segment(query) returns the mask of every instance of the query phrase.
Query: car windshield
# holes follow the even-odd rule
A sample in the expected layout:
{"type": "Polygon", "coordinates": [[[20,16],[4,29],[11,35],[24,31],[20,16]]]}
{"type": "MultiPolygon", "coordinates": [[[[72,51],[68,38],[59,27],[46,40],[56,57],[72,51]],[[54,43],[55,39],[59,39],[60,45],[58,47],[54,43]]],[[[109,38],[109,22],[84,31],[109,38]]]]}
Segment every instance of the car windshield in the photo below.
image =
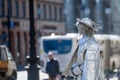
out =
{"type": "Polygon", "coordinates": [[[45,40],[43,41],[43,45],[45,53],[48,53],[48,51],[53,51],[58,54],[65,54],[70,52],[72,47],[72,40],[68,40],[58,39],[60,40],[56,39],[58,40],[45,40]]]}
{"type": "Polygon", "coordinates": [[[0,48],[0,60],[7,60],[7,56],[4,48],[0,48]]]}

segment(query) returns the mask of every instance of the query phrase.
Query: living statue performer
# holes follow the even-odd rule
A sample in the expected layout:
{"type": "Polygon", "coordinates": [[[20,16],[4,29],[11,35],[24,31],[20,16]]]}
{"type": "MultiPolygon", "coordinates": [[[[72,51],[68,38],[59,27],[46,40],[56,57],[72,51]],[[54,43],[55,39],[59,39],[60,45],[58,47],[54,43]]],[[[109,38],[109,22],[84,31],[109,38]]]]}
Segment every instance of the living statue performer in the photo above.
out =
{"type": "Polygon", "coordinates": [[[98,43],[94,37],[94,34],[97,30],[98,32],[97,24],[90,19],[88,18],[84,18],[80,20],[78,17],[77,20],[76,24],[75,24],[80,34],[82,34],[82,38],[79,40],[78,45],[75,51],[71,60],[71,61],[66,69],[63,73],[63,75],[71,75],[71,74],[75,76],[76,76],[76,80],[104,80],[104,75],[103,62],[103,58],[102,56],[100,44],[98,43]]]}

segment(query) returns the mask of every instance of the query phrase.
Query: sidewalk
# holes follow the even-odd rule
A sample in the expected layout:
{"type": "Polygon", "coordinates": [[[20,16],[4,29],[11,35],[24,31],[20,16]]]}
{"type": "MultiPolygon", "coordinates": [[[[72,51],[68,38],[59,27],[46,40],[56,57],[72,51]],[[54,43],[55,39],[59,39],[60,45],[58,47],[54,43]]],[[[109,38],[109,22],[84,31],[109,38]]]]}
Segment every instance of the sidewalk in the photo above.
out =
{"type": "MultiPolygon", "coordinates": [[[[18,64],[17,65],[17,80],[27,80],[28,76],[27,74],[27,70],[25,70],[24,65],[18,64]]],[[[40,79],[38,80],[48,80],[48,75],[40,70],[39,71],[39,77],[40,79]]]]}

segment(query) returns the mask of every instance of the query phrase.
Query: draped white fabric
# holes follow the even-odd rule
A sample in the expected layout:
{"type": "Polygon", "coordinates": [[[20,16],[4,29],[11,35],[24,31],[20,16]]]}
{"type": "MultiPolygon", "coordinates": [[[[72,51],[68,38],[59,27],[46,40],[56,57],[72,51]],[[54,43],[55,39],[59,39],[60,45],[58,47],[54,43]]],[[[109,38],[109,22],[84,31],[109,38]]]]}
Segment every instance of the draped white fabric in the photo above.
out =
{"type": "MultiPolygon", "coordinates": [[[[68,66],[64,72],[63,71],[63,75],[67,75],[71,76],[72,74],[70,68],[74,65],[81,65],[80,67],[82,71],[82,75],[81,73],[78,77],[77,75],[77,80],[106,80],[104,79],[104,75],[103,60],[101,56],[100,57],[100,52],[101,48],[99,44],[95,39],[94,37],[90,37],[86,36],[81,39],[80,40],[78,44],[78,46],[75,51],[71,60],[68,66]]],[[[78,72],[77,72],[75,73],[80,73],[78,72]]]]}
{"type": "Polygon", "coordinates": [[[95,37],[83,37],[79,42],[79,48],[77,54],[78,56],[76,65],[77,64],[83,64],[82,67],[82,71],[83,71],[82,75],[78,75],[82,77],[79,79],[78,77],[78,80],[104,80],[104,75],[103,64],[102,59],[100,55],[100,51],[101,49],[99,43],[93,38],[95,37]]]}

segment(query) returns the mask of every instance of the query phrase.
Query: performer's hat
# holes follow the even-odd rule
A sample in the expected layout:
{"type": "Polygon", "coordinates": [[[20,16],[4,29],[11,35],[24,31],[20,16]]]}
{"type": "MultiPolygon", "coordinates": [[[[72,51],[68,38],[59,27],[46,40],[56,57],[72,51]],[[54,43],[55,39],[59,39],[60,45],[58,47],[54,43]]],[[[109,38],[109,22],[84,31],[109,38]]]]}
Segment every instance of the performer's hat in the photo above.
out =
{"type": "Polygon", "coordinates": [[[90,28],[94,31],[98,31],[97,24],[90,19],[88,18],[84,18],[80,20],[81,19],[77,18],[78,25],[77,23],[76,26],[81,24],[85,25],[85,26],[90,28]]]}

